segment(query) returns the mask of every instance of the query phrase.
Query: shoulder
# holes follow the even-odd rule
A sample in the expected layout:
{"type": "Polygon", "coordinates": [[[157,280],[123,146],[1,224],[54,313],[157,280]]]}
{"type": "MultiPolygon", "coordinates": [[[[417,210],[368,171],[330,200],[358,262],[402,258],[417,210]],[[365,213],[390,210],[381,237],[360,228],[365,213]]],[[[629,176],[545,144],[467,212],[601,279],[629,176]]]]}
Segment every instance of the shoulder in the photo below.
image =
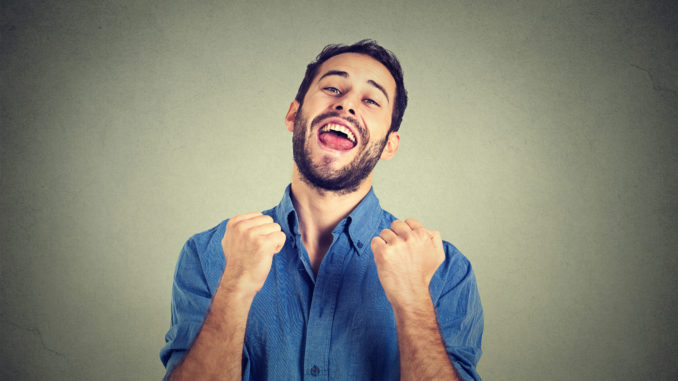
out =
{"type": "Polygon", "coordinates": [[[445,259],[435,274],[431,282],[430,289],[432,297],[436,300],[443,295],[447,294],[454,290],[455,293],[468,294],[477,294],[477,289],[476,278],[470,261],[451,243],[443,240],[443,245],[445,253],[445,259]]]}
{"type": "Polygon", "coordinates": [[[443,245],[445,252],[446,259],[443,268],[449,277],[452,277],[453,279],[465,277],[472,275],[473,270],[470,262],[466,256],[455,246],[450,242],[443,240],[443,245]]]}
{"type": "Polygon", "coordinates": [[[204,231],[197,233],[193,235],[187,240],[186,245],[188,245],[194,250],[198,253],[205,252],[209,247],[215,240],[221,241],[223,237],[228,220],[226,219],[221,222],[217,225],[204,231]]]}
{"type": "Polygon", "coordinates": [[[376,213],[377,225],[379,229],[380,230],[389,228],[393,221],[397,220],[398,218],[389,212],[383,209],[378,209],[380,210],[376,213]]]}
{"type": "Polygon", "coordinates": [[[221,241],[224,234],[226,225],[228,220],[225,220],[211,228],[193,235],[188,239],[181,250],[177,263],[175,271],[175,282],[181,280],[184,282],[198,282],[205,283],[211,294],[215,292],[225,264],[225,260],[221,246],[221,241]]]}

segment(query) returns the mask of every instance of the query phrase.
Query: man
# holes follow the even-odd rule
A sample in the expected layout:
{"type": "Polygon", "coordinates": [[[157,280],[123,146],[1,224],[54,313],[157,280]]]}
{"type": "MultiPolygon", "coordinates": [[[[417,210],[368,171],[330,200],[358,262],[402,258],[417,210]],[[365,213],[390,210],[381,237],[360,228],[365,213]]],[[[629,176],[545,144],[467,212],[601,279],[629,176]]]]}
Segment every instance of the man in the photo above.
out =
{"type": "Polygon", "coordinates": [[[238,215],[205,232],[195,235],[185,244],[178,261],[173,289],[172,321],[161,356],[170,380],[317,380],[457,380],[480,379],[475,368],[480,356],[483,316],[473,271],[467,259],[452,245],[442,241],[438,232],[426,229],[416,219],[398,220],[380,207],[372,188],[372,170],[379,159],[388,160],[396,154],[399,142],[398,130],[407,101],[400,64],[394,55],[372,41],[365,40],[349,46],[329,45],[307,68],[306,75],[285,118],[286,128],[293,133],[294,166],[292,180],[279,204],[271,210],[238,215]]]}

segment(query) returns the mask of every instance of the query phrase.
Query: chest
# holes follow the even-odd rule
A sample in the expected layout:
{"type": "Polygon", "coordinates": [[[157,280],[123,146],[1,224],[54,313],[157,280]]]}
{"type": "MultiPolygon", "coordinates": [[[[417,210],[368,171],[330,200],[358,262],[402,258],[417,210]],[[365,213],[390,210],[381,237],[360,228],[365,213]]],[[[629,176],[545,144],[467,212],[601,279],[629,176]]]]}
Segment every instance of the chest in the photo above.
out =
{"type": "Polygon", "coordinates": [[[399,363],[395,322],[392,309],[379,282],[374,262],[370,255],[359,256],[347,246],[333,246],[326,255],[318,271],[318,275],[314,277],[294,247],[286,248],[280,257],[275,259],[267,281],[253,302],[248,319],[245,344],[245,353],[250,369],[251,379],[327,379],[398,379],[399,363]]]}

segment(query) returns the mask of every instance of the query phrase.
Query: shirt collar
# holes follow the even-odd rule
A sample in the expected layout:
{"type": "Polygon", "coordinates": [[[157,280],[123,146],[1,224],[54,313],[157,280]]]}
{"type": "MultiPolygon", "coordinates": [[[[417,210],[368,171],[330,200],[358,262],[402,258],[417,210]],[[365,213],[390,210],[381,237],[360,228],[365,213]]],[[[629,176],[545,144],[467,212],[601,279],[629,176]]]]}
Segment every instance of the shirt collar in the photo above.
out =
{"type": "Polygon", "coordinates": [[[370,248],[372,238],[380,233],[377,229],[382,216],[382,209],[372,187],[369,192],[350,214],[347,218],[348,222],[348,228],[349,236],[359,255],[363,253],[370,248]]]}
{"type": "Polygon", "coordinates": [[[276,207],[275,214],[277,223],[280,224],[282,230],[285,234],[294,238],[298,233],[298,221],[291,197],[291,185],[287,185],[281,201],[276,207]]]}
{"type": "MultiPolygon", "coordinates": [[[[372,188],[368,193],[345,219],[340,222],[337,227],[347,231],[351,242],[358,253],[361,254],[370,247],[371,239],[380,233],[377,229],[383,213],[378,200],[372,188]]],[[[288,236],[293,238],[299,235],[297,214],[294,208],[291,196],[291,185],[288,185],[280,202],[276,207],[275,214],[277,222],[281,225],[282,231],[288,236]]]]}

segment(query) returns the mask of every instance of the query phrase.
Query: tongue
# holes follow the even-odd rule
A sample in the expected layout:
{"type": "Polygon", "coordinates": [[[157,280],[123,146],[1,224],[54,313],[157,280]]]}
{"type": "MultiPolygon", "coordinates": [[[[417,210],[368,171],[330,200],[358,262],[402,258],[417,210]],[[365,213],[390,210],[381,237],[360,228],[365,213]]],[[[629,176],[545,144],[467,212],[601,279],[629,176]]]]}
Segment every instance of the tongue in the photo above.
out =
{"type": "Polygon", "coordinates": [[[338,150],[349,150],[353,148],[353,142],[346,138],[330,132],[320,134],[319,138],[322,143],[330,148],[338,150]]]}

